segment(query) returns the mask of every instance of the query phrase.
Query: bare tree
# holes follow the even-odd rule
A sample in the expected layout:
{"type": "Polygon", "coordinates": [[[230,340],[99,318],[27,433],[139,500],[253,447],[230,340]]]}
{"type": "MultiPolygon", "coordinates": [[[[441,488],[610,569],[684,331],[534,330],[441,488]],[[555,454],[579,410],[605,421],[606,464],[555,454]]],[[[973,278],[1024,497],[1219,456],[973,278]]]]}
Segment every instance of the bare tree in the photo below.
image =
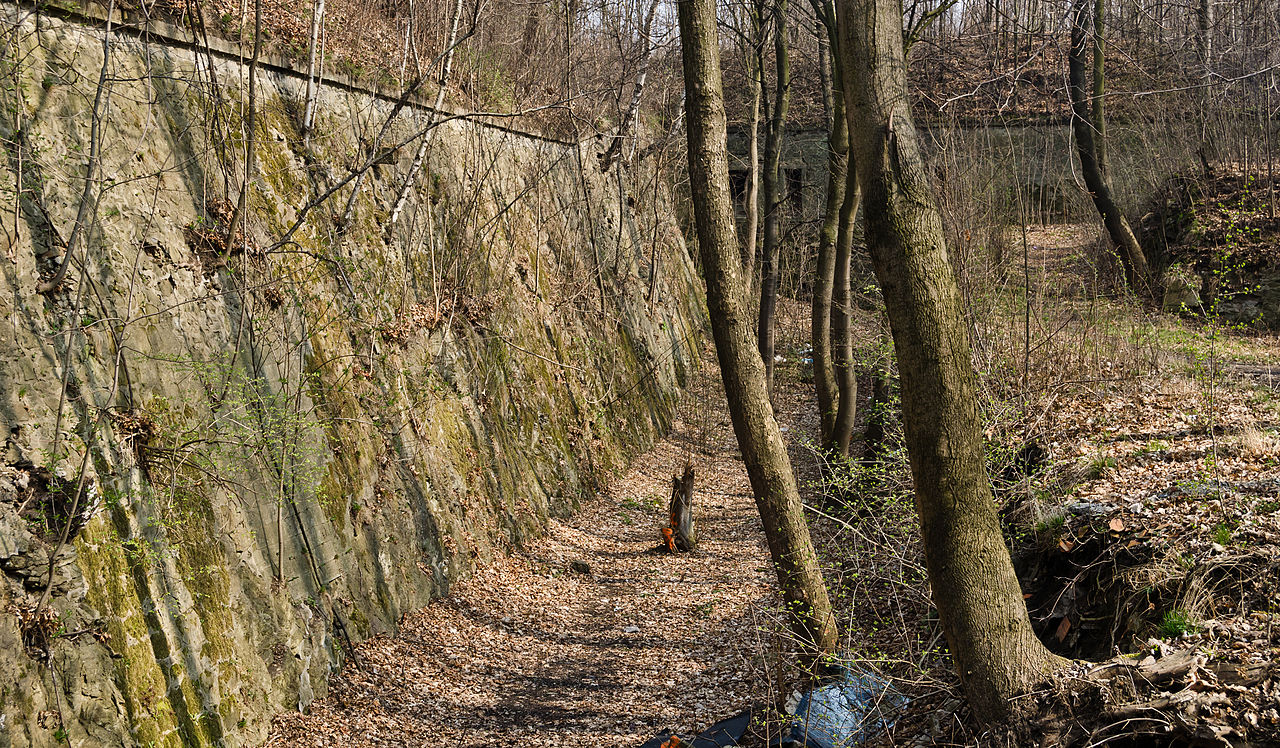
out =
{"type": "Polygon", "coordinates": [[[606,151],[600,157],[601,171],[608,171],[620,153],[622,145],[631,129],[639,110],[647,80],[652,53],[652,28],[659,2],[655,0],[651,0],[640,31],[641,45],[639,67],[633,87],[631,100],[606,151]]]}
{"type": "Polygon", "coordinates": [[[1072,123],[1081,170],[1086,186],[1111,240],[1117,248],[1129,282],[1141,295],[1149,298],[1155,291],[1155,285],[1146,256],[1122,210],[1116,202],[1107,166],[1105,146],[1106,138],[1104,46],[1102,24],[1105,0],[1075,0],[1071,13],[1071,45],[1069,55],[1069,89],[1072,111],[1072,123]],[[1093,84],[1091,94],[1086,94],[1085,57],[1091,46],[1092,52],[1093,84]]]}
{"type": "MultiPolygon", "coordinates": [[[[447,86],[449,82],[455,51],[459,43],[459,26],[464,0],[455,0],[450,23],[450,29],[443,56],[441,74],[438,80],[437,96],[428,117],[432,122],[440,117],[447,86]]],[[[431,141],[433,129],[428,129],[420,143],[395,199],[386,230],[388,237],[394,229],[404,208],[422,165],[431,141]]],[[[467,36],[475,30],[475,19],[473,15],[471,30],[467,36]]]]}
{"type": "Polygon", "coordinates": [[[761,250],[761,280],[757,327],[758,350],[764,363],[766,387],[772,392],[775,351],[776,326],[775,321],[777,301],[783,196],[781,157],[785,139],[791,87],[787,16],[788,0],[773,0],[773,28],[775,73],[774,96],[767,128],[763,160],[762,197],[764,212],[764,232],[761,250]]]}
{"type": "Polygon", "coordinates": [[[253,50],[247,72],[248,80],[247,109],[244,122],[245,134],[245,143],[243,157],[244,176],[240,185],[234,211],[226,229],[227,233],[224,242],[224,254],[232,254],[237,234],[247,235],[242,226],[246,216],[247,197],[252,181],[256,156],[257,70],[262,44],[262,0],[254,0],[254,19],[253,50]]]}
{"type": "Polygon", "coordinates": [[[983,720],[1003,720],[1014,711],[1010,698],[1032,687],[1060,663],[1036,638],[1004,540],[988,480],[967,325],[908,103],[900,0],[845,0],[839,6],[851,148],[866,201],[866,234],[873,265],[884,295],[901,377],[903,420],[931,589],[956,667],[975,713],[983,720]]]}
{"type": "Polygon", "coordinates": [[[322,39],[325,9],[325,0],[315,0],[313,7],[310,30],[307,82],[302,129],[304,144],[309,144],[314,121],[318,93],[323,81],[323,69],[324,65],[322,39]]]}
{"type": "Polygon", "coordinates": [[[688,156],[695,219],[714,338],[731,415],[791,623],[802,647],[815,655],[833,651],[837,639],[829,598],[812,544],[790,462],[770,405],[763,364],[754,345],[749,311],[744,294],[728,177],[725,116],[714,0],[686,0],[678,4],[686,96],[688,156]]]}

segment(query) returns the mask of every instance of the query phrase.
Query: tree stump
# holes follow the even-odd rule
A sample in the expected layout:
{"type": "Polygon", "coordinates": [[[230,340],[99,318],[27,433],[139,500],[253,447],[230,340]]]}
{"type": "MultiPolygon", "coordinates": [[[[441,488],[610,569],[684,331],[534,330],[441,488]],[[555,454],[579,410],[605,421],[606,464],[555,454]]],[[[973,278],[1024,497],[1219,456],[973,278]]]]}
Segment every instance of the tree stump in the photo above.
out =
{"type": "Polygon", "coordinates": [[[669,552],[687,552],[696,549],[697,537],[692,511],[694,472],[691,462],[686,462],[683,474],[673,476],[671,500],[669,507],[669,525],[662,530],[664,542],[669,552]]]}

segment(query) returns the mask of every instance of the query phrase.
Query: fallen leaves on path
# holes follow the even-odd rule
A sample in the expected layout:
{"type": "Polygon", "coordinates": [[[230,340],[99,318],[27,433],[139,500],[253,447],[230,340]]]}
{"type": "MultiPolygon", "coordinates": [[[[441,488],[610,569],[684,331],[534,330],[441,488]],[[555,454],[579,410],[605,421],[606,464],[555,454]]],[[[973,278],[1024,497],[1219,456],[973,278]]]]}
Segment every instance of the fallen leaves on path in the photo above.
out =
{"type": "Polygon", "coordinates": [[[741,709],[764,692],[759,629],[768,627],[775,600],[773,574],[747,478],[738,455],[715,365],[708,358],[671,434],[571,518],[551,520],[547,532],[518,554],[498,559],[455,585],[450,596],[405,617],[398,635],[375,637],[358,646],[357,662],[333,676],[328,697],[315,703],[308,714],[280,715],[268,745],[636,746],[665,727],[690,734],[741,709]],[[658,548],[671,478],[691,453],[697,472],[694,509],[700,539],[697,553],[672,555],[658,548]]]}

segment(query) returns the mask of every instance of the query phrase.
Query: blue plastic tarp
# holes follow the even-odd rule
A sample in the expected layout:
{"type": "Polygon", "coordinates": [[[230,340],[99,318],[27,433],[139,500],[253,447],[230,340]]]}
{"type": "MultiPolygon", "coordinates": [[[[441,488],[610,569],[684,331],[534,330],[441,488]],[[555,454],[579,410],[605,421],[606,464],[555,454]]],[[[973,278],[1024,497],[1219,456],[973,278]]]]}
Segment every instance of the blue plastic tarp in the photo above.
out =
{"type": "Polygon", "coordinates": [[[804,694],[801,698],[795,712],[797,722],[781,741],[776,741],[775,745],[798,745],[807,748],[850,748],[863,742],[879,731],[892,725],[894,713],[906,704],[906,697],[895,690],[887,680],[875,674],[844,669],[840,680],[804,694]]]}

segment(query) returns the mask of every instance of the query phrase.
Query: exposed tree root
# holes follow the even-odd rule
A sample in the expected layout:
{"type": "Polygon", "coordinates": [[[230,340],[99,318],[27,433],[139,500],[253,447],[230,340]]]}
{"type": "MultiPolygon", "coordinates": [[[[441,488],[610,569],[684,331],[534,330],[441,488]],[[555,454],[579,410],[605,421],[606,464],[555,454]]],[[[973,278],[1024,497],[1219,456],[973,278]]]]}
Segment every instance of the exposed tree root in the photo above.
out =
{"type": "Polygon", "coordinates": [[[1097,665],[1086,665],[1066,670],[1033,697],[1034,703],[1017,729],[1018,745],[1091,747],[1106,745],[1151,746],[1256,746],[1280,744],[1280,666],[1273,661],[1247,666],[1214,662],[1192,650],[1168,650],[1160,657],[1150,655],[1140,661],[1125,656],[1097,665]]]}

